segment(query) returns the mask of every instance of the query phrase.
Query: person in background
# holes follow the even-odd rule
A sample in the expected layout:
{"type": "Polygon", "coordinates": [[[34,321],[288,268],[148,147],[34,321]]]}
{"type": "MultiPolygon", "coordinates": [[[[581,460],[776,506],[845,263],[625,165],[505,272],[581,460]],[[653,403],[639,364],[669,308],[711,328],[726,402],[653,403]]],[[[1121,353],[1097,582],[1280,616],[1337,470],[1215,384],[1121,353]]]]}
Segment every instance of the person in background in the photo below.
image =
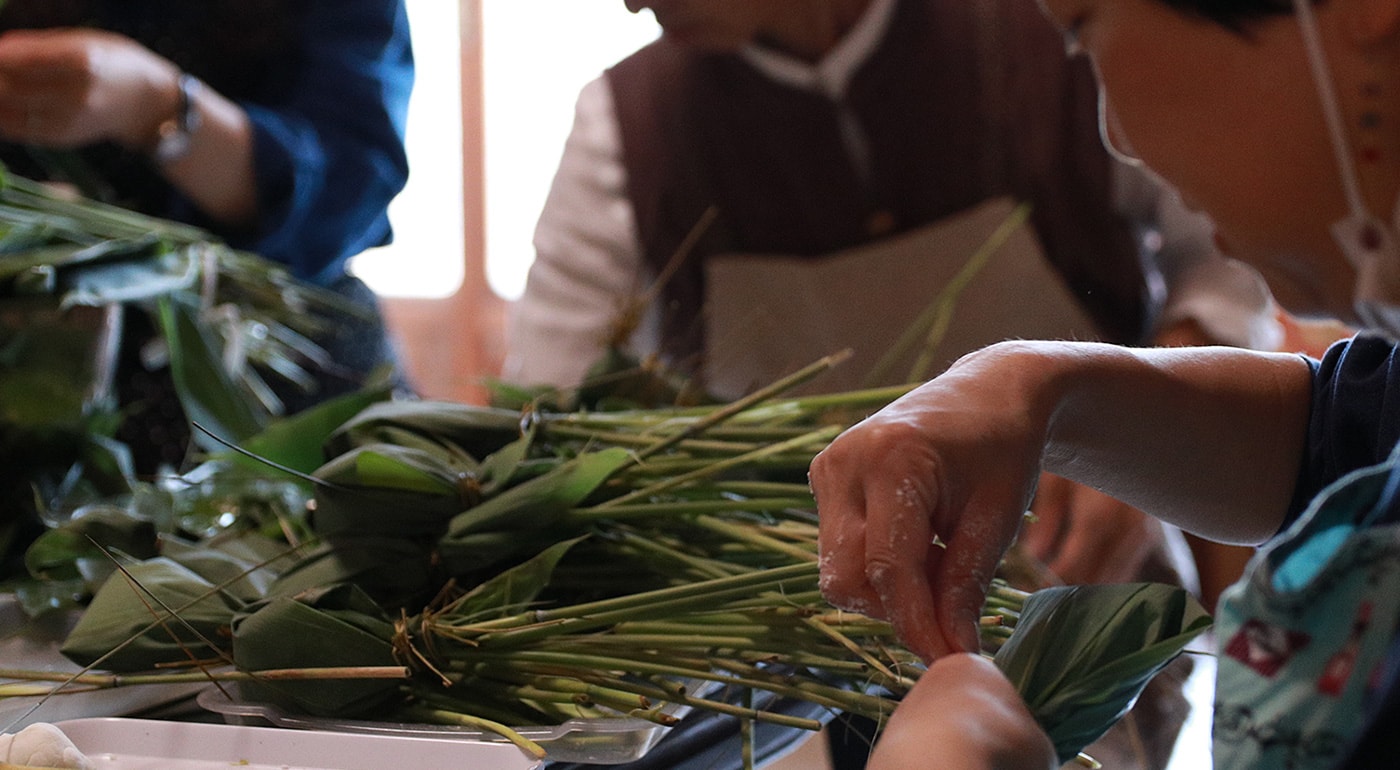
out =
{"type": "MultiPolygon", "coordinates": [[[[330,288],[364,309],[364,318],[317,340],[337,366],[323,373],[317,393],[281,392],[288,413],[359,386],[369,372],[396,359],[373,292],[345,269],[352,255],[390,241],[387,205],[406,183],[405,122],[414,69],[403,0],[250,0],[190,3],[177,0],[8,0],[0,11],[0,162],[22,176],[70,185],[88,196],[144,213],[199,225],[232,245],[284,264],[295,277],[330,288]]],[[[149,403],[171,402],[156,380],[130,371],[150,388],[149,403]]]]}
{"type": "MultiPolygon", "coordinates": [[[[709,365],[723,340],[713,339],[709,267],[737,254],[754,264],[769,256],[816,267],[852,249],[868,249],[879,263],[863,273],[913,285],[931,265],[916,253],[893,261],[880,251],[937,242],[941,226],[986,201],[1004,196],[1031,202],[1033,231],[1048,265],[1028,297],[991,294],[998,326],[957,330],[973,341],[1062,335],[1064,330],[1037,320],[1060,310],[1034,306],[1054,282],[1065,284],[1073,311],[1088,316],[1092,337],[1127,344],[1208,342],[1270,348],[1278,337],[1267,293],[1252,272],[1218,258],[1205,225],[1151,178],[1110,158],[1099,141],[1094,83],[1087,65],[1066,58],[1062,41],[1030,3],[932,0],[628,0],[629,10],[652,10],[665,34],[582,89],[574,124],[535,234],[536,255],[523,297],[511,309],[503,380],[524,385],[575,386],[613,345],[643,358],[655,354],[709,388],[720,379],[709,365]],[[638,313],[631,300],[655,290],[648,314],[638,313]]],[[[1092,490],[1046,475],[1033,508],[1042,522],[1027,539],[1028,551],[1066,581],[1180,580],[1194,565],[1166,567],[1170,534],[1149,518],[1092,490]]],[[[818,319],[775,332],[793,336],[822,326],[821,310],[836,304],[865,309],[864,315],[916,314],[931,296],[897,308],[875,283],[846,282],[818,302],[818,319]]],[[[779,305],[795,299],[781,280],[760,281],[760,305],[779,305]]],[[[990,266],[978,279],[1025,291],[1025,281],[990,266]]],[[[1145,765],[1164,763],[1175,730],[1166,730],[1145,765]]],[[[839,751],[858,767],[869,747],[855,740],[839,751]]],[[[730,382],[754,382],[753,372],[722,372],[730,382]]],[[[862,340],[885,348],[892,339],[862,340]]]]}
{"type": "Polygon", "coordinates": [[[1400,600],[1395,544],[1400,533],[1400,414],[1396,414],[1400,327],[1400,0],[1041,0],[1073,48],[1087,52],[1099,75],[1108,143],[1156,170],[1211,216],[1227,253],[1259,268],[1281,304],[1300,314],[1329,316],[1366,331],[1331,346],[1321,358],[1223,348],[1138,349],[1086,342],[1008,342],[979,351],[846,433],[815,459],[810,475],[819,506],[823,590],[833,603],[889,618],[905,642],[931,664],[926,676],[899,707],[870,764],[880,770],[924,767],[931,749],[959,768],[1049,768],[1057,765],[1048,742],[1005,677],[977,656],[974,624],[989,574],[1021,527],[1021,514],[1042,469],[1063,473],[1190,530],[1224,542],[1264,545],[1216,611],[1217,661],[1213,763],[1228,768],[1377,768],[1394,763],[1400,716],[1400,600]],[[935,533],[947,550],[899,545],[928,542],[935,533]]]}

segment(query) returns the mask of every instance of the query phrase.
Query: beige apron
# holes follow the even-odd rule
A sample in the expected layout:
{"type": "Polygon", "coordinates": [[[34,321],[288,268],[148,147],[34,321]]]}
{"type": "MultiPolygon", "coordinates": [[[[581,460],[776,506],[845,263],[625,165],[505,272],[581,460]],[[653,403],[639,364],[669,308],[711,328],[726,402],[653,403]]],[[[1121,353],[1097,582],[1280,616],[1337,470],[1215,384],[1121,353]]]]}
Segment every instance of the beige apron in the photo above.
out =
{"type": "Polygon", "coordinates": [[[1047,260],[1029,223],[1011,228],[1016,205],[1008,198],[996,198],[923,228],[872,244],[816,258],[743,254],[712,256],[706,263],[706,384],[715,395],[734,398],[828,355],[849,349],[852,357],[805,389],[828,392],[911,382],[911,370],[922,354],[928,360],[917,380],[934,376],[962,355],[1006,338],[1099,339],[1101,334],[1047,260]],[[929,347],[929,320],[940,306],[948,311],[936,344],[929,347]],[[1010,231],[995,249],[980,250],[995,233],[1010,231]]]}

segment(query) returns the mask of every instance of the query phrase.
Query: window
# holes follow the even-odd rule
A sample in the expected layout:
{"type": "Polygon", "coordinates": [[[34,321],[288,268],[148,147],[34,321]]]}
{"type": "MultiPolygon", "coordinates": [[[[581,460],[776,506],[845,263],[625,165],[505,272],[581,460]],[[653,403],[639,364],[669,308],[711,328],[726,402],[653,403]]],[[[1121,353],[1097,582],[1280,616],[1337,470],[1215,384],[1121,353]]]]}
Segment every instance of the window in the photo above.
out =
{"type": "MultiPolygon", "coordinates": [[[[632,15],[620,0],[478,0],[481,6],[485,192],[485,266],[490,287],[504,299],[519,297],[533,256],[532,234],[572,121],[574,102],[579,90],[611,64],[655,38],[659,30],[650,14],[632,15]]],[[[464,265],[460,54],[462,25],[459,3],[442,0],[407,0],[418,77],[410,105],[407,142],[411,171],[408,185],[389,207],[396,242],[355,258],[354,271],[385,297],[439,298],[451,295],[462,284],[464,265]]]]}
{"type": "Polygon", "coordinates": [[[406,0],[416,68],[414,91],[410,100],[406,142],[411,172],[405,190],[390,204],[389,215],[394,231],[394,243],[368,251],[353,260],[353,270],[381,295],[388,297],[442,298],[450,295],[461,285],[464,271],[461,76],[461,39],[458,3],[445,0],[406,0]]]}
{"type": "Polygon", "coordinates": [[[487,280],[498,295],[511,300],[521,295],[533,256],[532,235],[572,122],[574,103],[580,89],[608,66],[657,37],[658,29],[650,13],[635,15],[627,11],[622,0],[482,0],[486,234],[485,257],[487,280]]]}

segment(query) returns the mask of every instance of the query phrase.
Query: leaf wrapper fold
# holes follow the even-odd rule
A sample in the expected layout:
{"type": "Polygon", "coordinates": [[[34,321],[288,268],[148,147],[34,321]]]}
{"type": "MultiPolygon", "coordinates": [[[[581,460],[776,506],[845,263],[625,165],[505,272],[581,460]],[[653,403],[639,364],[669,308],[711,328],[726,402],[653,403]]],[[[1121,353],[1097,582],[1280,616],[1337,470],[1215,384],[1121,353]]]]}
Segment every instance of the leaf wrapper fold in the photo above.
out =
{"type": "Polygon", "coordinates": [[[226,632],[236,613],[243,609],[243,603],[229,592],[217,590],[213,584],[188,568],[164,557],[158,557],[127,567],[131,579],[142,587],[137,589],[122,573],[113,574],[100,589],[61,648],[62,654],[80,665],[89,665],[101,659],[100,667],[120,671],[140,671],[154,668],[159,664],[185,659],[187,649],[197,656],[207,656],[210,651],[200,637],[218,642],[226,642],[226,632]],[[178,612],[179,619],[170,616],[164,608],[178,612]],[[162,624],[147,629],[158,618],[165,620],[162,624]]]}
{"type": "Polygon", "coordinates": [[[1019,690],[1033,714],[1052,739],[1061,762],[1067,762],[1104,733],[1128,711],[1151,679],[1178,655],[1189,642],[1212,625],[1209,614],[1184,588],[1163,584],[1132,584],[1053,587],[1036,592],[1026,602],[1015,632],[996,654],[995,663],[1019,690]]]}
{"type": "MultiPolygon", "coordinates": [[[[277,597],[260,604],[234,622],[234,663],[245,671],[325,667],[386,666],[401,665],[395,658],[391,641],[395,630],[370,597],[352,585],[340,585],[291,597],[277,597]]],[[[254,697],[322,716],[347,716],[361,714],[385,703],[398,692],[399,683],[395,680],[353,679],[264,682],[248,686],[254,697]]]]}

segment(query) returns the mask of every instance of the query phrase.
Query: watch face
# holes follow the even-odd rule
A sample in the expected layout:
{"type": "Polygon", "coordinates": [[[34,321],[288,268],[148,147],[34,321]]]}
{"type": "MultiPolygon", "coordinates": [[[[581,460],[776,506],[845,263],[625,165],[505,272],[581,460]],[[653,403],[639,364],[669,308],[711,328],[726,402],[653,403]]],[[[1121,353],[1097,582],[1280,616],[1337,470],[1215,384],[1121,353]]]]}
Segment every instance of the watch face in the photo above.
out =
{"type": "Polygon", "coordinates": [[[191,140],[189,131],[176,120],[168,120],[160,126],[158,140],[153,153],[156,160],[161,163],[167,163],[178,159],[188,152],[191,140]]]}

